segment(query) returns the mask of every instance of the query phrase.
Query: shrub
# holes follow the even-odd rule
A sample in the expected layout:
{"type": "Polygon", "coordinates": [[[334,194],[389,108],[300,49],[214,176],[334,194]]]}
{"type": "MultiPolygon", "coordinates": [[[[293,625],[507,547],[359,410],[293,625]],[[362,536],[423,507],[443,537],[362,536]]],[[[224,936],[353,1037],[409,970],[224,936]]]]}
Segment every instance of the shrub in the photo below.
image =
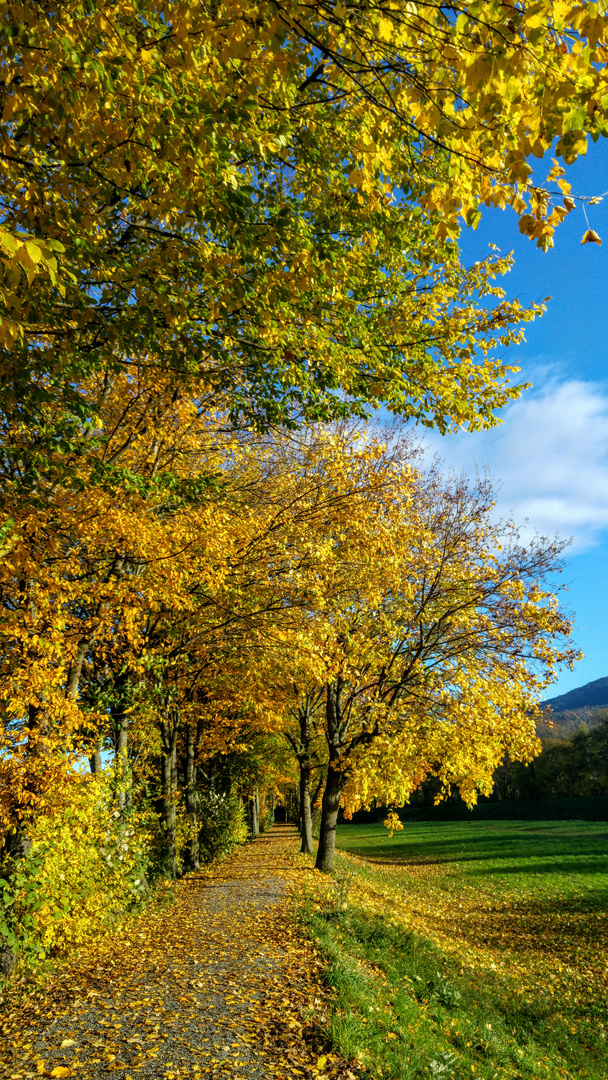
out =
{"type": "Polygon", "coordinates": [[[24,858],[5,857],[0,867],[0,934],[5,943],[29,961],[64,954],[81,945],[92,934],[107,926],[113,926],[142,901],[148,891],[146,875],[148,857],[146,824],[141,815],[118,813],[113,804],[110,773],[86,778],[76,774],[67,791],[63,806],[47,815],[38,815],[27,830],[29,849],[24,858]]]}
{"type": "Polygon", "coordinates": [[[200,825],[199,838],[201,859],[207,862],[229,855],[237,845],[246,843],[248,832],[244,807],[240,806],[238,797],[226,792],[213,790],[199,792],[199,817],[200,825]]]}

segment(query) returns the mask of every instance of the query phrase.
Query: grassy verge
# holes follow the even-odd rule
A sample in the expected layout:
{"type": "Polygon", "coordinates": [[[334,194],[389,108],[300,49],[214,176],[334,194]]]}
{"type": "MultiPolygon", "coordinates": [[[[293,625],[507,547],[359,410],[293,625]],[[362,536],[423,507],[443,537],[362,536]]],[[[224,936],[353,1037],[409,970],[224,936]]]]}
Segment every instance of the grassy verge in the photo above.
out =
{"type": "Polygon", "coordinates": [[[340,832],[340,855],[336,882],[315,882],[304,916],[316,944],[326,959],[335,999],[329,1034],[341,1051],[379,1077],[401,1080],[482,1078],[488,1080],[607,1080],[608,946],[608,852],[606,824],[583,822],[477,822],[441,824],[413,824],[391,839],[381,826],[344,826],[340,832]]]}

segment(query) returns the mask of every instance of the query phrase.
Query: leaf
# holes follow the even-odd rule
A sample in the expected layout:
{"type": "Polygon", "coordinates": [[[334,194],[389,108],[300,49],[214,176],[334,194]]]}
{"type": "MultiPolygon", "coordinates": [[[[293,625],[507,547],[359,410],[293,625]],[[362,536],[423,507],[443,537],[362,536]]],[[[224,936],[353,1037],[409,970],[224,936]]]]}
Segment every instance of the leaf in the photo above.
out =
{"type": "Polygon", "coordinates": [[[25,247],[27,255],[33,264],[36,265],[40,262],[43,256],[39,246],[33,242],[27,240],[25,247]]]}
{"type": "Polygon", "coordinates": [[[378,26],[380,38],[385,41],[390,41],[393,35],[393,26],[390,20],[386,19],[380,19],[378,26]]]}
{"type": "Polygon", "coordinates": [[[60,1043],[60,1048],[62,1049],[76,1045],[76,1043],[74,1039],[65,1039],[60,1043]]]}
{"type": "Polygon", "coordinates": [[[52,1078],[64,1078],[72,1076],[72,1069],[68,1067],[62,1066],[55,1066],[48,1075],[52,1078]]]}
{"type": "Polygon", "coordinates": [[[580,244],[590,243],[591,242],[600,245],[602,244],[601,238],[599,236],[594,230],[588,229],[584,234],[580,244]]]}

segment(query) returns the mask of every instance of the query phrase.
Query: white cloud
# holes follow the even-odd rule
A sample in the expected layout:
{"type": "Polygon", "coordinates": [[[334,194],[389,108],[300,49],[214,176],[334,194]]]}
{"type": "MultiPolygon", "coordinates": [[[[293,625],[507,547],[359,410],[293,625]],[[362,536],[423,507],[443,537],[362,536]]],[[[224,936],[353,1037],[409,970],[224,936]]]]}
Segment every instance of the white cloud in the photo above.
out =
{"type": "Polygon", "coordinates": [[[608,529],[608,385],[559,377],[544,368],[538,373],[534,390],[529,390],[502,413],[503,423],[490,431],[442,437],[434,432],[423,437],[430,455],[437,453],[447,467],[472,475],[476,468],[488,467],[500,485],[497,506],[501,516],[512,515],[518,524],[528,521],[530,530],[551,536],[557,532],[563,538],[573,537],[571,552],[580,552],[598,543],[604,530],[608,529]]]}

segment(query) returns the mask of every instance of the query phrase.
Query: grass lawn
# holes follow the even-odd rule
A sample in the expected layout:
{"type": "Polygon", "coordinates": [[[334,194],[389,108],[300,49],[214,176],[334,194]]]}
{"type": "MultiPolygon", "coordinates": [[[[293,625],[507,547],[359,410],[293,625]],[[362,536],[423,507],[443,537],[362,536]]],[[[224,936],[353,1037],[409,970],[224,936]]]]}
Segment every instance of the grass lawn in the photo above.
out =
{"type": "Polygon", "coordinates": [[[338,833],[337,880],[316,882],[306,915],[313,937],[328,960],[335,997],[330,1036],[376,1077],[506,1080],[608,1080],[608,823],[602,822],[556,821],[409,823],[391,838],[381,825],[342,826],[338,833]]]}

